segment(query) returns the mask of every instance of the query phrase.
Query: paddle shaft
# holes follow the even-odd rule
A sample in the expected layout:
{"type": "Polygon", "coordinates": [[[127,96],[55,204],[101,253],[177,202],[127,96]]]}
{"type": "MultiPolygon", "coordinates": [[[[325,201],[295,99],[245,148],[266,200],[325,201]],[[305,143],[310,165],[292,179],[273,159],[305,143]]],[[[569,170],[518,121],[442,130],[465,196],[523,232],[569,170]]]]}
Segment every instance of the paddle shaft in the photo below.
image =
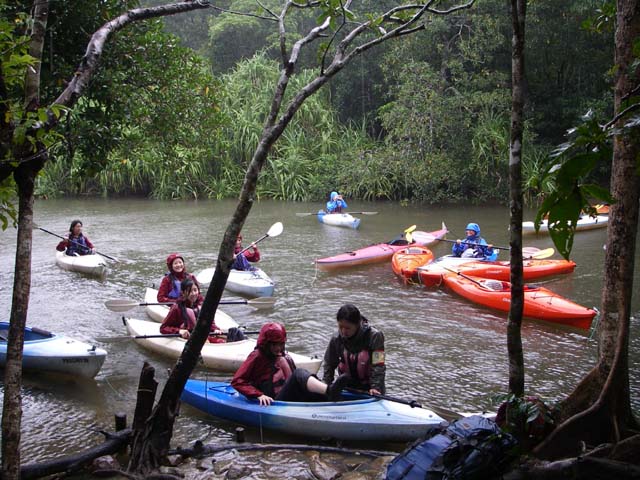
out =
{"type": "MultiPolygon", "coordinates": [[[[85,246],[78,242],[66,237],[57,234],[40,227],[36,227],[40,230],[51,235],[55,236],[64,240],[67,240],[80,246],[86,247],[85,246]]],[[[119,261],[115,258],[110,256],[102,253],[96,250],[96,253],[115,262],[119,261]]]]}
{"type": "MultiPolygon", "coordinates": [[[[369,211],[356,211],[354,212],[350,211],[348,212],[341,212],[339,213],[352,214],[373,215],[379,214],[377,213],[379,212],[369,211]]],[[[332,214],[323,211],[322,212],[308,213],[296,213],[296,215],[301,217],[305,216],[309,216],[321,214],[332,214]]]]}
{"type": "MultiPolygon", "coordinates": [[[[125,338],[141,339],[158,338],[166,338],[181,337],[181,333],[175,333],[171,334],[164,334],[142,335],[138,335],[130,337],[122,337],[125,338]]],[[[243,334],[259,334],[259,331],[242,331],[243,334]]],[[[210,333],[209,336],[226,336],[226,333],[210,333]]]]}
{"type": "MultiPolygon", "coordinates": [[[[462,241],[459,243],[463,244],[475,246],[489,246],[478,243],[462,241]]],[[[498,249],[501,250],[509,250],[512,248],[508,247],[505,247],[493,245],[492,248],[498,249]]],[[[439,239],[436,240],[452,243],[457,243],[457,240],[439,239]]]]}
{"type": "MultiPolygon", "coordinates": [[[[352,393],[368,396],[407,405],[413,408],[418,408],[427,409],[420,404],[420,403],[415,400],[406,400],[384,394],[372,394],[367,391],[347,387],[345,390],[352,393]]],[[[429,407],[428,409],[440,416],[446,419],[457,419],[463,417],[460,413],[438,407],[429,407]]]]}

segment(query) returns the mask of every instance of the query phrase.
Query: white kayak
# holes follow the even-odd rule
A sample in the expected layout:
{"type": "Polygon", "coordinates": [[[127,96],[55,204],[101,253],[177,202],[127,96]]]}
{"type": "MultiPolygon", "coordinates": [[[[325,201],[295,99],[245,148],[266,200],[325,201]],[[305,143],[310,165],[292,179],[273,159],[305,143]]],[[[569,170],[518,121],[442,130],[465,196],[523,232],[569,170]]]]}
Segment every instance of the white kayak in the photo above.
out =
{"type": "MultiPolygon", "coordinates": [[[[104,362],[107,354],[105,350],[83,342],[61,335],[57,335],[50,332],[33,327],[26,327],[25,331],[22,366],[24,371],[51,372],[65,374],[77,377],[93,378],[98,373],[104,362]]],[[[0,369],[6,365],[7,341],[9,322],[0,322],[0,369]]]]}
{"type": "MultiPolygon", "coordinates": [[[[169,311],[169,306],[163,305],[146,305],[145,307],[147,315],[155,322],[162,323],[169,311]]],[[[226,332],[229,328],[238,327],[238,324],[227,314],[218,309],[216,313],[214,322],[219,329],[226,332]]],[[[158,290],[150,288],[146,288],[144,303],[157,303],[157,296],[158,290]]]]}
{"type": "MultiPolygon", "coordinates": [[[[208,368],[228,372],[235,372],[254,349],[257,341],[252,338],[240,341],[227,343],[204,343],[201,353],[204,365],[208,368]]],[[[174,336],[161,338],[139,338],[133,339],[141,346],[152,351],[174,359],[179,358],[184,348],[186,340],[174,336]]],[[[133,336],[159,335],[160,324],[142,320],[126,318],[125,321],[128,332],[133,336]]],[[[317,373],[321,363],[321,359],[304,356],[289,352],[297,367],[306,369],[313,373],[317,373]]]]}
{"type": "Polygon", "coordinates": [[[65,254],[64,252],[56,251],[56,261],[57,265],[66,270],[74,271],[103,278],[106,275],[108,267],[106,262],[102,256],[95,254],[76,256],[70,256],[65,254]]]}
{"type": "MultiPolygon", "coordinates": [[[[596,217],[584,216],[578,219],[576,227],[576,231],[588,230],[608,227],[607,226],[608,220],[608,215],[597,215],[596,217]]],[[[536,233],[533,220],[527,222],[523,222],[522,226],[523,234],[530,233],[536,233]]],[[[548,233],[549,229],[548,220],[544,219],[540,226],[539,233],[548,233]]]]}
{"type": "MultiPolygon", "coordinates": [[[[225,288],[229,291],[238,294],[251,297],[272,297],[274,292],[275,283],[264,271],[256,267],[252,267],[255,269],[246,271],[231,269],[225,288]]],[[[212,280],[216,268],[207,268],[196,274],[196,278],[201,286],[208,286],[212,280]]]]}
{"type": "Polygon", "coordinates": [[[361,219],[354,217],[347,213],[327,213],[320,209],[317,214],[318,222],[329,225],[349,228],[358,229],[361,219]]]}

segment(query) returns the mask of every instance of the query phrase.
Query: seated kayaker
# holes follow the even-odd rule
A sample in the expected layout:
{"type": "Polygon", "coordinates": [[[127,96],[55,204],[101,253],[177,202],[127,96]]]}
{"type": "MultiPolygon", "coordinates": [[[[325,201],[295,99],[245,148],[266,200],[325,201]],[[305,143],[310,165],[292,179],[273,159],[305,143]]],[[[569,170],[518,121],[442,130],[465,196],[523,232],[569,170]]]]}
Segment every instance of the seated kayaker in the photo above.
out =
{"type": "Polygon", "coordinates": [[[95,253],[95,249],[89,238],[82,234],[83,223],[79,220],[72,220],[69,231],[64,240],[63,240],[57,245],[56,250],[60,251],[64,251],[66,255],[73,256],[86,255],[95,253]]]}
{"type": "Polygon", "coordinates": [[[341,195],[334,191],[330,195],[330,199],[326,205],[326,212],[330,214],[333,213],[341,213],[343,209],[347,209],[347,204],[341,195]]]}
{"type": "Polygon", "coordinates": [[[251,266],[249,262],[257,262],[261,259],[260,253],[256,245],[252,243],[246,251],[242,252],[243,248],[242,243],[242,234],[238,234],[234,251],[234,261],[231,267],[232,269],[246,271],[255,270],[255,267],[251,266]]]}
{"type": "Polygon", "coordinates": [[[498,250],[493,248],[493,244],[487,244],[486,240],[480,236],[480,226],[476,223],[470,223],[465,227],[466,239],[464,240],[457,239],[452,248],[452,254],[457,257],[472,258],[477,258],[492,261],[496,260],[498,255],[498,250]]]}
{"type": "Polygon", "coordinates": [[[324,356],[323,365],[324,371],[323,378],[324,382],[329,384],[333,381],[336,368],[340,375],[349,375],[348,386],[374,394],[385,394],[385,376],[386,372],[385,359],[384,337],[383,333],[370,326],[367,320],[353,304],[345,304],[338,310],[337,317],[338,331],[331,339],[324,356]]]}
{"type": "MultiPolygon", "coordinates": [[[[183,257],[177,253],[172,253],[167,257],[166,262],[168,269],[159,286],[157,297],[157,301],[163,303],[174,302],[181,296],[181,282],[189,277],[199,288],[199,285],[194,275],[187,272],[183,257]]],[[[203,297],[199,296],[199,303],[203,302],[203,297]]]]}
{"type": "Polygon", "coordinates": [[[231,384],[238,392],[249,398],[258,400],[261,405],[268,406],[275,400],[295,402],[336,401],[340,398],[340,393],[348,381],[346,376],[339,377],[330,385],[325,384],[307,370],[300,368],[296,368],[294,361],[286,352],[285,348],[286,338],[286,331],[283,325],[274,322],[263,325],[260,331],[256,347],[249,355],[234,375],[231,384]]]}
{"type": "MultiPolygon", "coordinates": [[[[181,282],[181,296],[177,301],[170,309],[160,327],[160,334],[174,334],[178,333],[183,339],[188,339],[196,323],[200,311],[201,299],[200,291],[198,286],[190,277],[181,282]]],[[[224,343],[226,340],[226,335],[212,322],[211,329],[211,333],[207,340],[211,343],[224,343]]],[[[237,338],[233,340],[238,340],[242,338],[237,338]]]]}

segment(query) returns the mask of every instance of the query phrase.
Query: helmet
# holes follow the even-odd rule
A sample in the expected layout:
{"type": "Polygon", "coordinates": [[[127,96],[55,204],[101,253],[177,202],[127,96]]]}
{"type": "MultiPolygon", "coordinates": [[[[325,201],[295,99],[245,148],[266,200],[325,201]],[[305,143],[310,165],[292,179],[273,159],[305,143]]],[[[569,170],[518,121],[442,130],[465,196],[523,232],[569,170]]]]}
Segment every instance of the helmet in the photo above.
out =
{"type": "Polygon", "coordinates": [[[471,230],[478,234],[480,233],[480,228],[478,224],[476,223],[470,223],[466,226],[465,230],[471,230]]]}
{"type": "Polygon", "coordinates": [[[259,336],[257,342],[257,346],[261,348],[266,347],[268,343],[286,343],[286,331],[283,325],[279,323],[275,322],[271,322],[263,325],[260,331],[259,336]]]}
{"type": "Polygon", "coordinates": [[[175,259],[180,258],[184,263],[184,259],[180,254],[176,253],[173,253],[168,256],[166,260],[167,266],[170,272],[174,272],[173,271],[172,265],[175,259]]]}

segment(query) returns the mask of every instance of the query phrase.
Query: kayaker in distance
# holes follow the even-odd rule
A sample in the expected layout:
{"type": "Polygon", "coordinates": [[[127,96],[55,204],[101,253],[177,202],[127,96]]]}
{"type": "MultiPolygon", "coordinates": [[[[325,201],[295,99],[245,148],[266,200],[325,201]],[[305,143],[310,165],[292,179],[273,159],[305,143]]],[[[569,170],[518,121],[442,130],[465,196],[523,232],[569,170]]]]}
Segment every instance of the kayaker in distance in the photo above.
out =
{"type": "MultiPolygon", "coordinates": [[[[169,312],[160,326],[160,334],[172,334],[179,333],[182,338],[188,339],[195,325],[199,315],[202,298],[198,285],[190,278],[186,278],[181,283],[181,295],[175,304],[171,306],[169,312]]],[[[234,341],[244,339],[244,335],[240,330],[234,329],[232,338],[227,338],[214,322],[212,322],[211,329],[211,334],[208,338],[208,342],[213,343],[223,343],[227,341],[234,341]]]]}
{"type": "Polygon", "coordinates": [[[452,248],[452,254],[457,257],[476,258],[492,261],[496,260],[498,255],[498,250],[493,248],[493,244],[487,244],[486,240],[480,236],[480,226],[476,223],[469,223],[466,227],[466,239],[463,241],[458,238],[452,248]]]}
{"type": "Polygon", "coordinates": [[[87,255],[95,253],[95,248],[89,239],[82,232],[83,224],[81,221],[76,219],[71,222],[69,232],[64,240],[61,241],[56,247],[56,251],[64,251],[66,255],[73,256],[87,255]]]}
{"type": "Polygon", "coordinates": [[[330,201],[327,202],[326,207],[326,212],[330,214],[333,213],[341,213],[343,209],[347,209],[347,204],[341,195],[334,191],[330,195],[330,201]]]}
{"type": "Polygon", "coordinates": [[[305,369],[297,368],[293,360],[285,350],[286,332],[284,326],[275,322],[264,324],[260,331],[256,348],[252,351],[233,377],[231,384],[238,392],[249,398],[258,400],[260,405],[268,406],[275,400],[295,402],[336,401],[340,399],[340,393],[348,381],[346,376],[338,377],[335,382],[327,385],[305,369]]]}
{"type": "Polygon", "coordinates": [[[341,375],[349,375],[349,387],[367,391],[371,394],[385,394],[385,376],[386,372],[385,359],[384,337],[383,333],[370,326],[367,320],[353,304],[345,304],[337,312],[338,333],[333,336],[325,352],[323,363],[324,372],[323,377],[324,382],[328,384],[333,381],[335,370],[341,375]]]}
{"type": "Polygon", "coordinates": [[[250,244],[250,248],[241,254],[238,254],[243,250],[242,241],[243,237],[242,234],[238,234],[234,250],[234,261],[231,267],[232,269],[244,271],[255,270],[255,267],[251,266],[249,262],[255,263],[259,261],[261,257],[258,248],[254,243],[250,244]]]}
{"type": "MultiPolygon", "coordinates": [[[[166,262],[168,269],[159,286],[157,297],[157,301],[164,303],[177,301],[181,294],[181,282],[189,277],[199,288],[199,285],[194,275],[191,274],[186,271],[185,263],[183,257],[177,253],[172,253],[167,257],[166,262]]],[[[202,302],[203,298],[200,294],[199,302],[202,302]]]]}

